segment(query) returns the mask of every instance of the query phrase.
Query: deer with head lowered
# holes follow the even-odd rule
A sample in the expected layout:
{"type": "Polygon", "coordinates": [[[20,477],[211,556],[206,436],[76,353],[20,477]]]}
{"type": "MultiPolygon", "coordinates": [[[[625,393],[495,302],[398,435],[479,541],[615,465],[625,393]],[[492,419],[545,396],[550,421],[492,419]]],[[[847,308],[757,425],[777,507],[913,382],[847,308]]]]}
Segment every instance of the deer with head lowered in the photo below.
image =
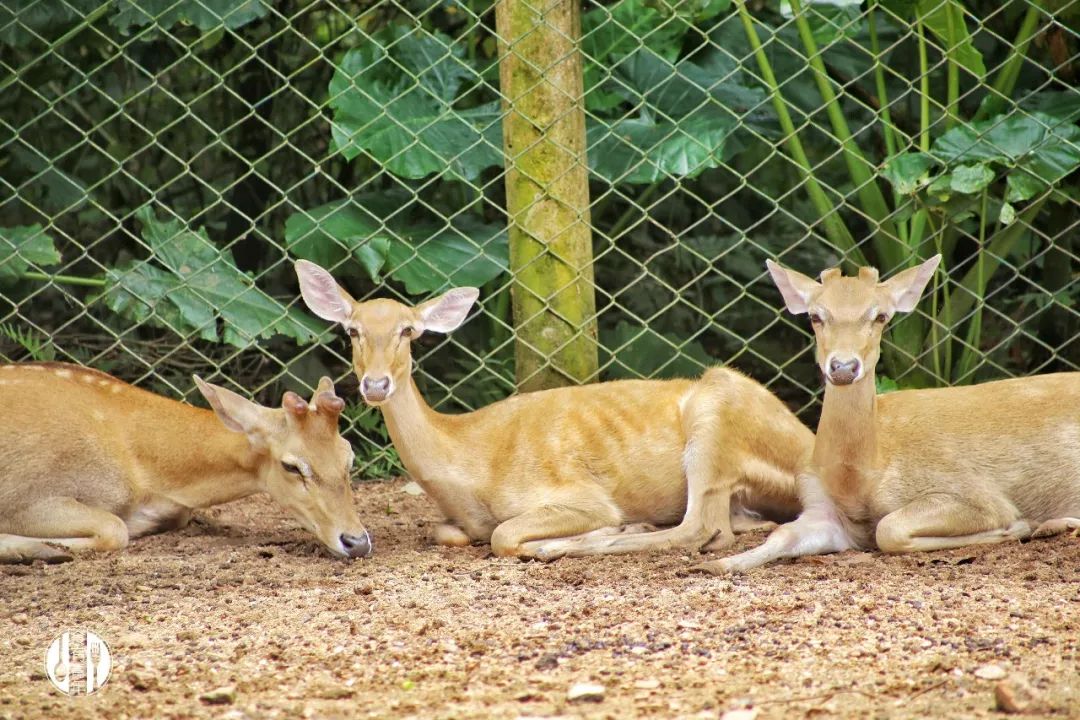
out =
{"type": "Polygon", "coordinates": [[[862,268],[857,277],[843,277],[837,268],[823,271],[820,282],[771,262],[767,266],[791,313],[808,314],[816,340],[816,359],[826,381],[823,406],[811,463],[800,479],[804,511],[796,521],[776,529],[761,547],[699,567],[714,573],[744,570],[783,557],[876,548],[889,553],[927,551],[1051,535],[1080,527],[1080,373],[1059,373],[948,388],[908,390],[876,395],[875,372],[883,330],[896,313],[912,311],[941,260],[938,255],[881,283],[874,268],[862,268]]]}
{"type": "MultiPolygon", "coordinates": [[[[424,332],[451,332],[463,322],[479,294],[475,288],[457,288],[414,307],[386,298],[357,303],[323,268],[303,260],[295,263],[303,298],[314,314],[343,326],[351,338],[353,362],[363,399],[383,412],[391,439],[408,472],[434,500],[447,520],[435,529],[434,541],[445,546],[489,542],[496,555],[552,559],[567,555],[588,555],[674,547],[716,549],[732,542],[732,509],[747,508],[782,518],[798,513],[794,474],[809,456],[813,435],[768,389],[732,370],[711,368],[699,380],[619,381],[520,394],[469,413],[447,416],[427,406],[412,377],[411,341],[424,332]],[[641,525],[674,525],[664,530],[646,531],[641,525]]],[[[755,524],[747,514],[736,511],[735,528],[742,530],[755,524]]]]}
{"type": "Polygon", "coordinates": [[[141,390],[98,371],[61,363],[0,364],[0,398],[4,407],[0,430],[0,562],[51,561],[68,560],[73,552],[123,549],[133,537],[186,525],[195,510],[266,491],[335,555],[364,558],[371,553],[371,539],[355,513],[349,476],[353,455],[349,443],[338,433],[338,420],[345,402],[336,396],[330,378],[323,378],[310,402],[286,391],[280,409],[268,409],[195,376],[195,383],[214,411],[196,408],[141,390]]]}

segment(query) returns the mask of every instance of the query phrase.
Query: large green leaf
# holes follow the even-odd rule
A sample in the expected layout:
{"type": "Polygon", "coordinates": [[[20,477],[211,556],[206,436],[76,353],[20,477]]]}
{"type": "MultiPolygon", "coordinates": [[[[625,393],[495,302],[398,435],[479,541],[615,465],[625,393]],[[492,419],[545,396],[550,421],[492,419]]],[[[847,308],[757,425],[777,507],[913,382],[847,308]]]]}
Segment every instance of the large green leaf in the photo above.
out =
{"type": "Polygon", "coordinates": [[[897,193],[904,195],[909,195],[914,193],[928,181],[928,170],[936,164],[935,159],[924,153],[905,153],[891,159],[882,170],[882,174],[893,186],[897,193]]]}
{"type": "Polygon", "coordinates": [[[479,83],[479,75],[464,61],[464,47],[447,36],[417,28],[410,30],[395,28],[368,40],[362,47],[347,52],[338,65],[330,86],[330,105],[334,111],[332,134],[334,148],[350,160],[365,152],[397,175],[415,180],[433,175],[474,180],[484,169],[502,165],[501,114],[497,101],[460,111],[453,104],[464,83],[479,83]]]}
{"type": "Polygon", "coordinates": [[[996,163],[1010,169],[1008,177],[1009,192],[1006,199],[1012,202],[1027,199],[1057,183],[1080,165],[1080,127],[1071,122],[1064,122],[1059,118],[1039,112],[1029,113],[1015,113],[981,122],[960,125],[942,135],[933,145],[933,156],[951,166],[971,162],[996,163]]]}
{"type": "Polygon", "coordinates": [[[29,226],[20,226],[0,228],[0,282],[17,280],[33,267],[51,266],[60,263],[61,257],[55,247],[52,237],[45,233],[40,223],[29,226]]]}
{"type": "Polygon", "coordinates": [[[225,342],[243,349],[260,339],[282,334],[304,343],[312,340],[319,330],[318,324],[299,310],[286,307],[257,288],[251,278],[237,269],[229,251],[217,248],[202,229],[191,231],[178,221],[158,219],[148,206],[136,213],[142,224],[142,235],[152,252],[152,260],[136,261],[106,272],[109,286],[105,294],[106,305],[113,311],[127,318],[166,326],[178,333],[197,333],[202,339],[225,342]]]}
{"type": "Polygon", "coordinates": [[[117,10],[108,21],[122,33],[128,33],[132,29],[155,24],[163,28],[169,28],[177,24],[192,25],[204,32],[221,27],[236,29],[265,16],[268,12],[267,4],[262,0],[116,0],[117,10]]]}
{"type": "Polygon", "coordinates": [[[715,113],[699,112],[678,121],[663,120],[644,114],[638,118],[618,121],[610,124],[599,122],[591,124],[587,131],[589,163],[593,172],[612,183],[648,184],[669,177],[695,177],[707,168],[718,167],[725,158],[725,144],[735,125],[734,119],[715,113]]]}
{"type": "Polygon", "coordinates": [[[995,179],[995,174],[992,168],[983,163],[977,163],[970,165],[961,165],[953,170],[950,182],[950,186],[953,191],[964,194],[973,194],[986,188],[995,179]]]}
{"type": "Polygon", "coordinates": [[[374,283],[380,270],[384,270],[395,280],[403,283],[408,294],[420,295],[462,285],[480,286],[506,272],[508,265],[508,242],[504,226],[484,223],[470,215],[459,216],[449,224],[432,216],[418,216],[402,197],[397,205],[377,196],[362,196],[335,202],[294,215],[286,221],[286,242],[290,252],[300,257],[333,267],[349,256],[359,262],[374,283]]]}
{"type": "Polygon", "coordinates": [[[682,339],[672,334],[658,332],[653,329],[620,321],[613,330],[601,330],[601,365],[608,365],[606,371],[611,378],[642,378],[698,377],[704,369],[714,363],[699,342],[682,339]]]}

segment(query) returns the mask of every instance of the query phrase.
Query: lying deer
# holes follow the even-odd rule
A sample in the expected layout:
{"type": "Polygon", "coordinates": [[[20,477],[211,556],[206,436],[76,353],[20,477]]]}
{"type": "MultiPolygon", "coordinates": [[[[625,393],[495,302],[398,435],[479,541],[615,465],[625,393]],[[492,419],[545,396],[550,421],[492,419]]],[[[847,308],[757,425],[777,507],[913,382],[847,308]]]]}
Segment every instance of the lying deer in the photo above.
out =
{"type": "MultiPolygon", "coordinates": [[[[319,317],[342,325],[352,338],[353,362],[364,401],[382,409],[391,439],[409,473],[435,501],[448,520],[435,529],[435,542],[452,547],[489,541],[496,555],[551,559],[564,555],[587,555],[672,547],[716,549],[732,543],[731,507],[745,505],[769,515],[794,517],[798,510],[794,477],[811,452],[813,434],[767,389],[733,370],[711,369],[700,380],[622,381],[520,394],[467,414],[438,414],[426,404],[412,378],[411,341],[424,332],[450,333],[464,321],[479,292],[473,288],[457,288],[414,308],[386,298],[357,303],[325,270],[307,261],[297,261],[296,267],[305,304],[319,317]],[[678,526],[655,532],[636,532],[642,523],[678,526]]],[[[739,513],[735,530],[749,529],[755,524],[739,513]]]]}
{"type": "Polygon", "coordinates": [[[338,419],[345,402],[335,396],[330,378],[322,378],[310,404],[291,391],[284,394],[282,409],[267,409],[195,376],[196,385],[213,408],[212,412],[154,395],[96,371],[62,363],[0,364],[0,398],[4,406],[0,429],[0,562],[56,561],[70,558],[70,552],[121,549],[130,538],[187,525],[193,509],[217,505],[265,490],[337,556],[366,557],[371,553],[370,537],[355,513],[348,475],[353,456],[349,443],[338,434],[338,419]]]}
{"type": "Polygon", "coordinates": [[[779,558],[876,547],[888,553],[928,551],[1050,535],[1080,527],[1080,373],[1052,374],[960,387],[875,394],[875,373],[883,330],[895,313],[912,311],[941,259],[939,255],[882,283],[874,268],[861,268],[858,277],[842,277],[838,269],[824,271],[819,282],[770,262],[767,266],[791,313],[808,313],[817,342],[816,359],[826,380],[823,408],[809,471],[800,477],[805,510],[796,521],[777,528],[760,548],[699,566],[712,573],[745,570],[779,558]]]}

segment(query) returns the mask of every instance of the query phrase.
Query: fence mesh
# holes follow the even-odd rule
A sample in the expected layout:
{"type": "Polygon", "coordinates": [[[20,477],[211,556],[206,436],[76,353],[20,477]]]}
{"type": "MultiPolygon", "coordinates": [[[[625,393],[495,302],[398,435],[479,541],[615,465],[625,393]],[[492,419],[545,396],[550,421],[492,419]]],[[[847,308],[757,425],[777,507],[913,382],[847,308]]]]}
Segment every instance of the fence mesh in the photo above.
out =
{"type": "MultiPolygon", "coordinates": [[[[515,366],[507,203],[505,114],[511,110],[499,76],[499,62],[569,4],[564,0],[379,0],[364,2],[229,0],[13,0],[0,9],[0,353],[4,360],[57,359],[91,365],[168,396],[194,400],[191,372],[241,388],[266,404],[331,374],[351,400],[347,414],[364,476],[392,474],[397,466],[378,414],[357,403],[346,338],[302,308],[290,261],[301,256],[327,266],[358,299],[385,296],[414,304],[456,284],[482,287],[481,308],[458,333],[416,340],[417,378],[433,407],[452,412],[479,407],[515,391],[515,366]],[[532,14],[535,24],[500,38],[495,15],[513,5],[532,14]]],[[[581,112],[588,169],[588,212],[574,216],[591,231],[590,283],[594,289],[599,366],[592,379],[694,375],[710,364],[730,363],[766,383],[812,423],[820,386],[805,323],[784,315],[763,263],[770,256],[811,275],[838,262],[872,263],[889,272],[941,251],[945,266],[918,312],[895,324],[887,340],[881,372],[883,388],[964,383],[1005,376],[1080,369],[1076,228],[1080,205],[1080,102],[1076,72],[1080,1],[845,0],[619,0],[583,3],[568,34],[573,55],[529,61],[543,84],[552,72],[580,71],[583,94],[552,106],[549,124],[581,112]]],[[[547,212],[543,192],[522,214],[547,212]]]]}

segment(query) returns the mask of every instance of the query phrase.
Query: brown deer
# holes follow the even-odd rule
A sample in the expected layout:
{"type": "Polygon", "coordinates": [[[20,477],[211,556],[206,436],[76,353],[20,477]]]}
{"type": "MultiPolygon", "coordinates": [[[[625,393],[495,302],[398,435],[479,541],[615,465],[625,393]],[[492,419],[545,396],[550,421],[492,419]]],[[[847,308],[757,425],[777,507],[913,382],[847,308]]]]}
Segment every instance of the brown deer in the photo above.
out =
{"type": "Polygon", "coordinates": [[[824,271],[819,282],[769,261],[768,269],[791,313],[808,314],[816,339],[816,359],[826,381],[823,407],[810,467],[799,477],[805,510],[795,522],[777,528],[761,547],[699,567],[717,573],[749,569],[778,558],[874,547],[889,553],[928,551],[1050,535],[1080,527],[1080,373],[1051,374],[952,388],[900,391],[876,396],[875,376],[883,330],[895,313],[912,311],[941,260],[939,255],[882,283],[874,268],[862,268],[857,277],[842,277],[838,268],[824,271]]]}
{"type": "Polygon", "coordinates": [[[310,403],[290,391],[285,393],[281,409],[264,408],[230,391],[194,378],[213,412],[154,395],[96,371],[63,363],[0,364],[0,400],[5,408],[0,423],[0,562],[53,561],[69,559],[72,552],[122,549],[132,537],[186,525],[195,510],[266,491],[337,556],[365,557],[371,553],[370,537],[355,512],[349,478],[353,455],[350,445],[338,433],[338,420],[345,402],[336,396],[329,378],[322,379],[310,403]]]}
{"type": "MultiPolygon", "coordinates": [[[[411,341],[424,332],[448,333],[463,323],[479,292],[473,288],[456,288],[415,308],[386,298],[357,303],[324,269],[304,260],[295,264],[304,301],[317,316],[342,325],[351,337],[354,367],[365,402],[382,410],[391,439],[409,473],[435,501],[448,521],[436,528],[435,541],[448,546],[490,541],[495,554],[550,559],[565,555],[587,555],[672,547],[717,549],[732,542],[731,508],[747,507],[781,518],[798,513],[794,476],[809,456],[813,435],[770,391],[732,369],[710,369],[699,380],[619,381],[520,394],[470,413],[443,415],[428,407],[412,378],[411,341]],[[638,532],[642,523],[676,526],[655,532],[638,532]]],[[[740,530],[755,525],[738,512],[735,526],[740,530]]]]}

